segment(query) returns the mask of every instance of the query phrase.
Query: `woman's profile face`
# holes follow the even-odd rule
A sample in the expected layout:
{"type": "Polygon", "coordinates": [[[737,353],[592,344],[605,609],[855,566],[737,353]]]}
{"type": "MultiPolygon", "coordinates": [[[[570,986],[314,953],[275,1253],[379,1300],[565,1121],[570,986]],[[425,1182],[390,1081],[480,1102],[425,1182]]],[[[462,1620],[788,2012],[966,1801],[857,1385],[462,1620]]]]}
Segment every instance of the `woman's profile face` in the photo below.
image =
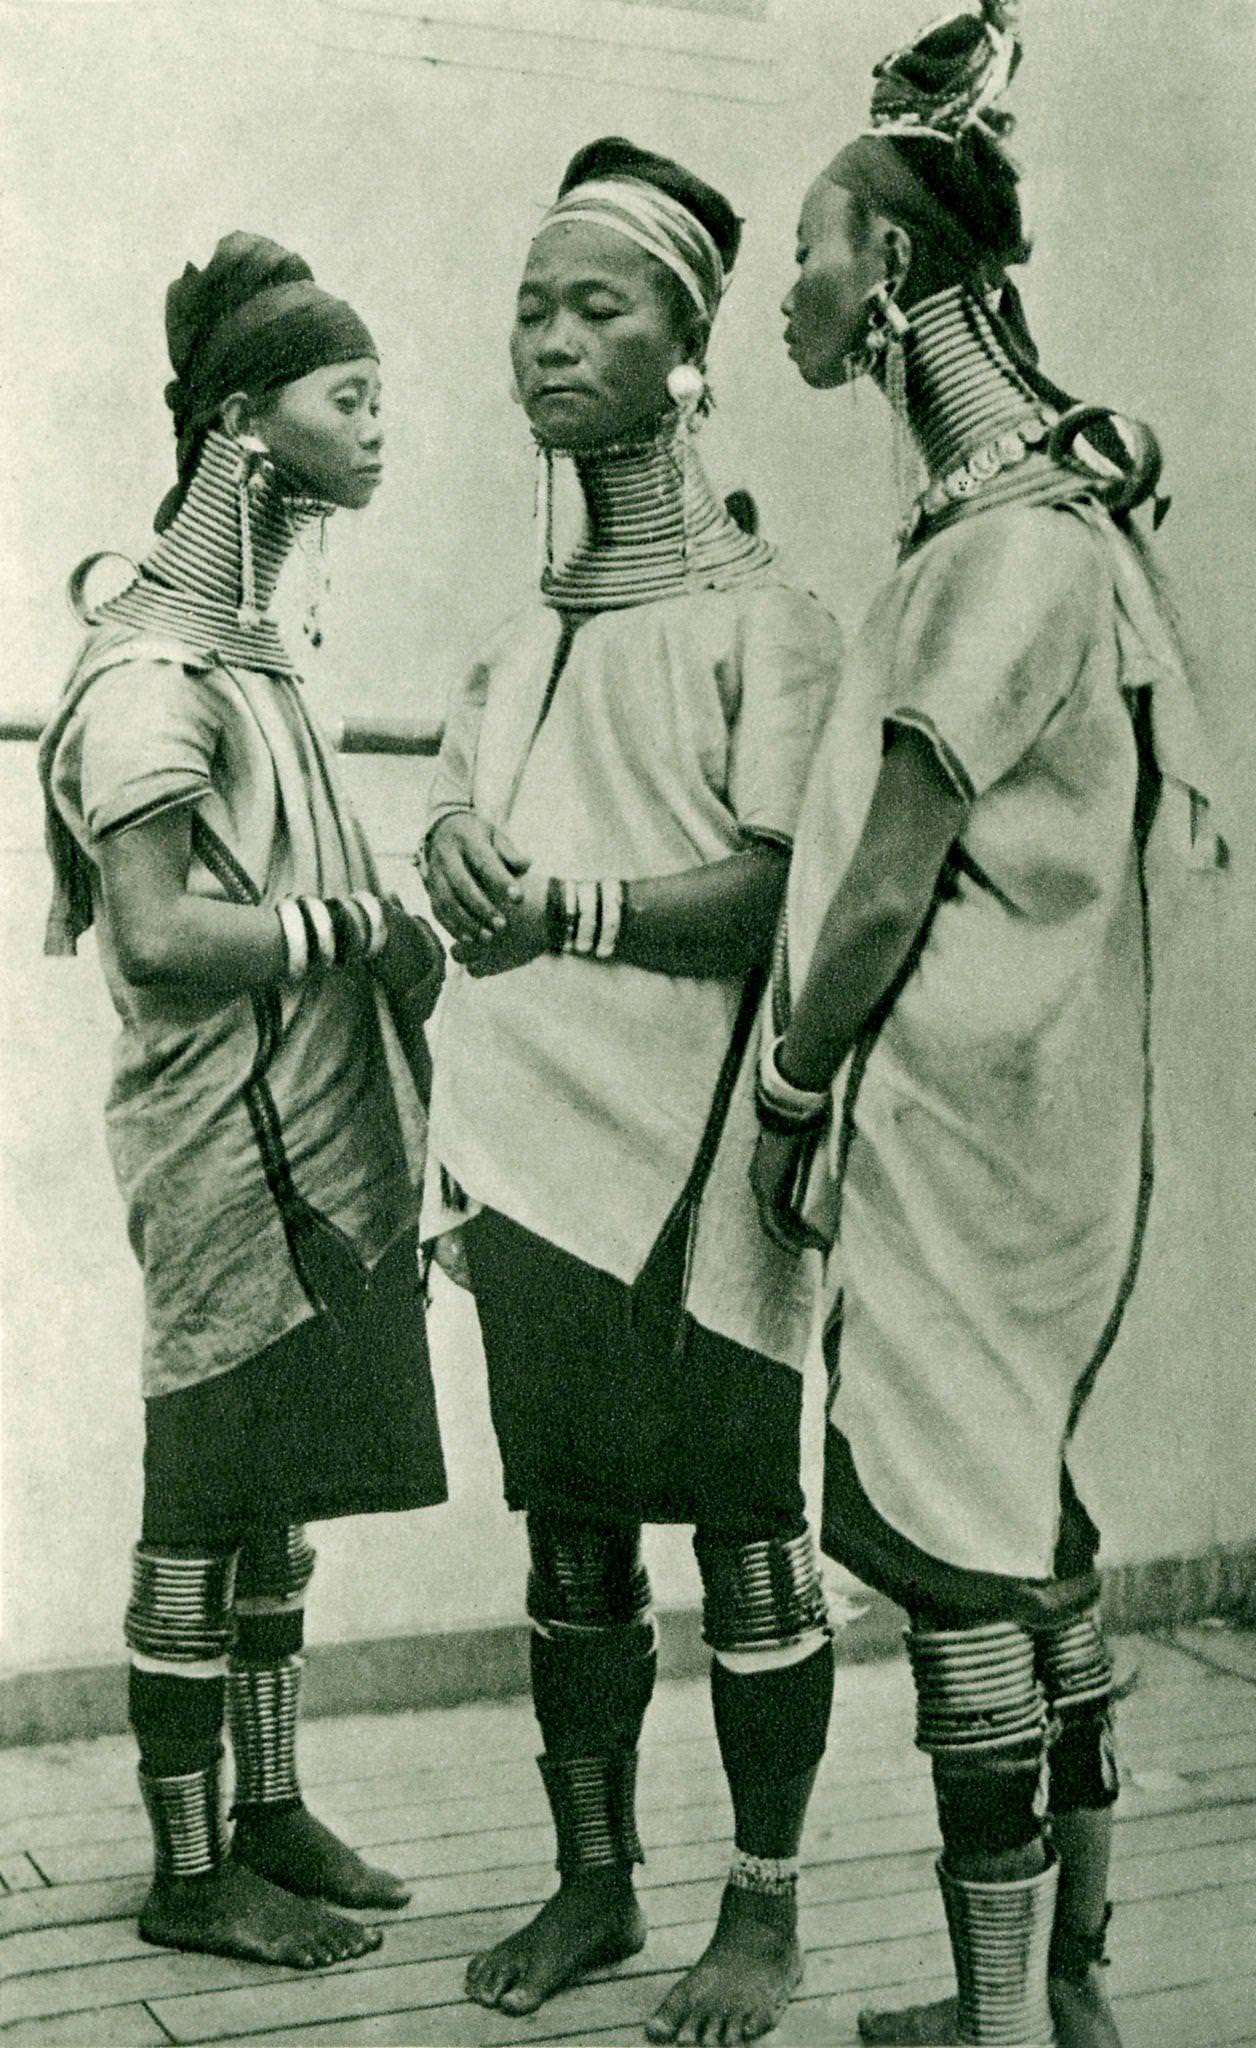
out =
{"type": "Polygon", "coordinates": [[[369,357],[317,369],[269,395],[257,412],[257,426],[285,486],[340,507],[357,510],[370,502],[382,474],[381,378],[378,364],[369,357]]]}
{"type": "Polygon", "coordinates": [[[797,234],[797,279],[782,303],[786,347],[804,380],[815,388],[830,388],[847,381],[851,373],[848,359],[859,354],[866,340],[868,323],[868,295],[884,279],[884,267],[874,235],[854,233],[862,219],[847,190],[821,175],[810,188],[802,205],[797,234]]]}
{"type": "Polygon", "coordinates": [[[518,393],[534,431],[544,444],[577,449],[632,437],[667,410],[666,376],[690,354],[677,323],[674,300],[662,267],[627,238],[587,222],[567,222],[544,229],[531,246],[519,289],[511,341],[511,358],[518,393]]]}

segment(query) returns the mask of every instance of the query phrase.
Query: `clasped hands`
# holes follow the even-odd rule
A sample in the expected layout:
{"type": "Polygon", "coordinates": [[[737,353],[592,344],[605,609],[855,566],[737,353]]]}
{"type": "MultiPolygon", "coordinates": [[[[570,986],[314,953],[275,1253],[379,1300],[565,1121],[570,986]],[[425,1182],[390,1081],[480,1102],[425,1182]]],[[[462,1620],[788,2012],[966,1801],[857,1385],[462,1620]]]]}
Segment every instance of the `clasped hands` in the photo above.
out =
{"type": "Polygon", "coordinates": [[[489,977],[526,964],[549,949],[546,922],[546,878],[533,875],[530,859],[520,852],[502,829],[491,827],[471,810],[447,814],[434,828],[427,843],[427,886],[434,913],[454,941],[452,956],[475,978],[489,977]]]}
{"type": "MultiPolygon", "coordinates": [[[[434,913],[454,940],[453,955],[475,977],[488,977],[527,963],[547,950],[546,877],[533,877],[530,861],[500,828],[493,828],[470,810],[447,814],[433,829],[427,847],[427,886],[434,913]]],[[[774,1243],[794,1255],[808,1248],[827,1248],[827,1241],[803,1217],[806,1184],[825,1127],[817,1124],[793,1130],[761,1129],[750,1176],[762,1226],[774,1243]]]]}

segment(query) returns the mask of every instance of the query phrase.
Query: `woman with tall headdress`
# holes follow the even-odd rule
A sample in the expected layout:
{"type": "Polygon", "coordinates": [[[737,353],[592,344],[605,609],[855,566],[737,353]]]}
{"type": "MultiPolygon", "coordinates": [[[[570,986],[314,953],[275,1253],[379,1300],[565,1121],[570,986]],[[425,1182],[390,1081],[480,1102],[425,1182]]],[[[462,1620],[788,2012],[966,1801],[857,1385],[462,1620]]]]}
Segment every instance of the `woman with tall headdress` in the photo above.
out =
{"type": "Polygon", "coordinates": [[[833,1241],[824,1547],[907,1609],[920,1746],[931,1756],[943,1844],[939,1870],[958,1981],[958,2004],[862,2021],[867,2040],[1112,2047],[1118,2038],[1100,1984],[1112,1801],[1111,1671],[1096,1608],[1098,1534],[1068,1478],[1066,1448],[1135,1279],[1151,1187],[1148,837],[1177,831],[1197,865],[1212,860],[1196,714],[1177,646],[1128,514],[1154,488],[1159,458],[1149,430],[1073,401],[1040,371],[1006,267],[1028,256],[997,100],[1020,55],[1004,6],[954,14],[878,67],[871,129],[843,150],[807,191],[798,232],[798,277],[784,304],[789,351],[808,385],[828,389],[869,368],[893,405],[906,492],[900,564],[869,612],[803,803],[761,1063],[755,1185],[766,1230],[782,1245],[833,1241]]]}
{"type": "Polygon", "coordinates": [[[642,1521],[695,1523],[716,1721],[735,1811],[736,1855],[711,1946],[650,2022],[651,2039],[751,2039],[774,2023],[797,1979],[796,1860],[808,1796],[824,1743],[832,1683],[831,1647],[799,1480],[801,1259],[768,1245],[757,1226],[743,1159],[718,1182],[709,1175],[729,1096],[740,1086],[806,764],[836,676],[833,623],[711,494],[693,447],[708,333],[739,243],[729,203],[679,165],[610,138],[579,152],[531,245],[520,288],[511,350],[519,393],[539,444],[544,484],[562,455],[574,461],[587,510],[586,537],[564,561],[546,559],[540,603],[502,630],[452,707],[426,842],[433,904],[459,943],[436,1056],[432,1140],[448,1222],[462,1221],[485,1347],[508,1502],[528,1513],[534,1696],[558,1841],[559,1891],[525,1929],[472,1963],[467,1986],[482,2003],[522,2013],[592,1965],[636,1952],[645,1936],[632,1885],[636,1749],[656,1666],[648,1582],[638,1554],[642,1521]]]}
{"type": "MultiPolygon", "coordinates": [[[[152,1942],[310,1968],[377,1948],[380,1933],[328,1907],[396,1908],[408,1895],[395,1878],[366,1864],[304,1807],[294,1757],[305,1594],[314,1564],[303,1521],[428,1505],[446,1497],[415,1245],[426,1057],[422,1028],[442,981],[443,953],[432,931],[379,892],[373,860],[268,607],[286,557],[337,508],[369,504],[382,470],[376,345],[354,310],[317,287],[303,260],[258,236],[226,236],[202,272],[189,265],[166,295],[179,480],[157,513],[158,541],[124,592],[99,608],[40,751],[55,887],[47,950],[68,953],[91,923],[121,1028],[107,1110],[108,1141],[144,1278],[145,1505],[127,1619],[131,1711],[157,1864],[139,1929],[152,1942]],[[224,1849],[218,1793],[224,1699],[235,1763],[233,1847],[224,1849]]],[[[90,560],[70,585],[83,613],[90,560]]]]}

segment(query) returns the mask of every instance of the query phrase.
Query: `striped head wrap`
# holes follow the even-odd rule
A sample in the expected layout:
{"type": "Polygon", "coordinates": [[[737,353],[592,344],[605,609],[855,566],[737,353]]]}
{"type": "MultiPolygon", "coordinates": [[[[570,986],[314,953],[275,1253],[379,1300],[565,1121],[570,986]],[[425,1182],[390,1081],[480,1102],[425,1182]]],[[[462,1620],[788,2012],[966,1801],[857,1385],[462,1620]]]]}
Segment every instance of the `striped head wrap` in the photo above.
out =
{"type": "Polygon", "coordinates": [[[678,201],[636,179],[602,179],[580,184],[553,204],[544,217],[539,232],[563,224],[583,221],[628,238],[678,278],[707,326],[714,320],[726,283],[723,264],[715,242],[699,220],[678,201]]]}
{"type": "Polygon", "coordinates": [[[621,137],[604,137],[580,149],[567,166],[555,203],[544,216],[538,233],[567,222],[585,222],[624,236],[664,266],[678,280],[705,326],[711,326],[739,250],[741,222],[724,196],[674,160],[654,154],[621,137]]]}

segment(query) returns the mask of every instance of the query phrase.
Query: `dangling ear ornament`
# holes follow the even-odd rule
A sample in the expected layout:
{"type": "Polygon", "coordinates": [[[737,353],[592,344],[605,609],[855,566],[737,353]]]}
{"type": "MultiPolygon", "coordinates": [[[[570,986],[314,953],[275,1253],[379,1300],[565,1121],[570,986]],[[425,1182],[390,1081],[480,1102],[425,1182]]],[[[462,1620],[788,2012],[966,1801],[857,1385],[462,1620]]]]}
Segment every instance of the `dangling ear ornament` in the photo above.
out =
{"type": "Polygon", "coordinates": [[[236,439],[239,462],[236,482],[240,553],[240,602],[237,608],[237,622],[246,629],[261,625],[262,614],[256,600],[251,523],[251,501],[259,496],[272,466],[267,446],[254,434],[240,434],[236,439]]]}
{"type": "Polygon", "coordinates": [[[900,347],[911,330],[910,321],[897,302],[894,289],[884,281],[868,292],[869,322],[867,345],[870,352],[879,357],[894,343],[900,347]]]}
{"type": "MultiPolygon", "coordinates": [[[[681,510],[680,563],[682,577],[688,584],[692,572],[690,523],[691,495],[690,469],[692,441],[709,401],[708,385],[704,372],[695,363],[687,361],[675,366],[668,374],[666,381],[667,393],[678,414],[677,448],[671,453],[670,460],[678,478],[681,510]]],[[[696,459],[696,450],[692,450],[692,459],[696,459]]]]}
{"type": "Polygon", "coordinates": [[[693,362],[681,362],[668,373],[666,384],[668,396],[679,414],[682,426],[690,429],[694,428],[709,396],[707,380],[702,370],[693,362]]]}
{"type": "Polygon", "coordinates": [[[920,483],[920,465],[910,421],[907,390],[906,340],[911,334],[911,322],[896,301],[895,288],[884,280],[867,294],[869,313],[866,353],[871,363],[880,366],[884,393],[890,405],[893,421],[894,464],[901,533],[907,533],[920,483]]]}

